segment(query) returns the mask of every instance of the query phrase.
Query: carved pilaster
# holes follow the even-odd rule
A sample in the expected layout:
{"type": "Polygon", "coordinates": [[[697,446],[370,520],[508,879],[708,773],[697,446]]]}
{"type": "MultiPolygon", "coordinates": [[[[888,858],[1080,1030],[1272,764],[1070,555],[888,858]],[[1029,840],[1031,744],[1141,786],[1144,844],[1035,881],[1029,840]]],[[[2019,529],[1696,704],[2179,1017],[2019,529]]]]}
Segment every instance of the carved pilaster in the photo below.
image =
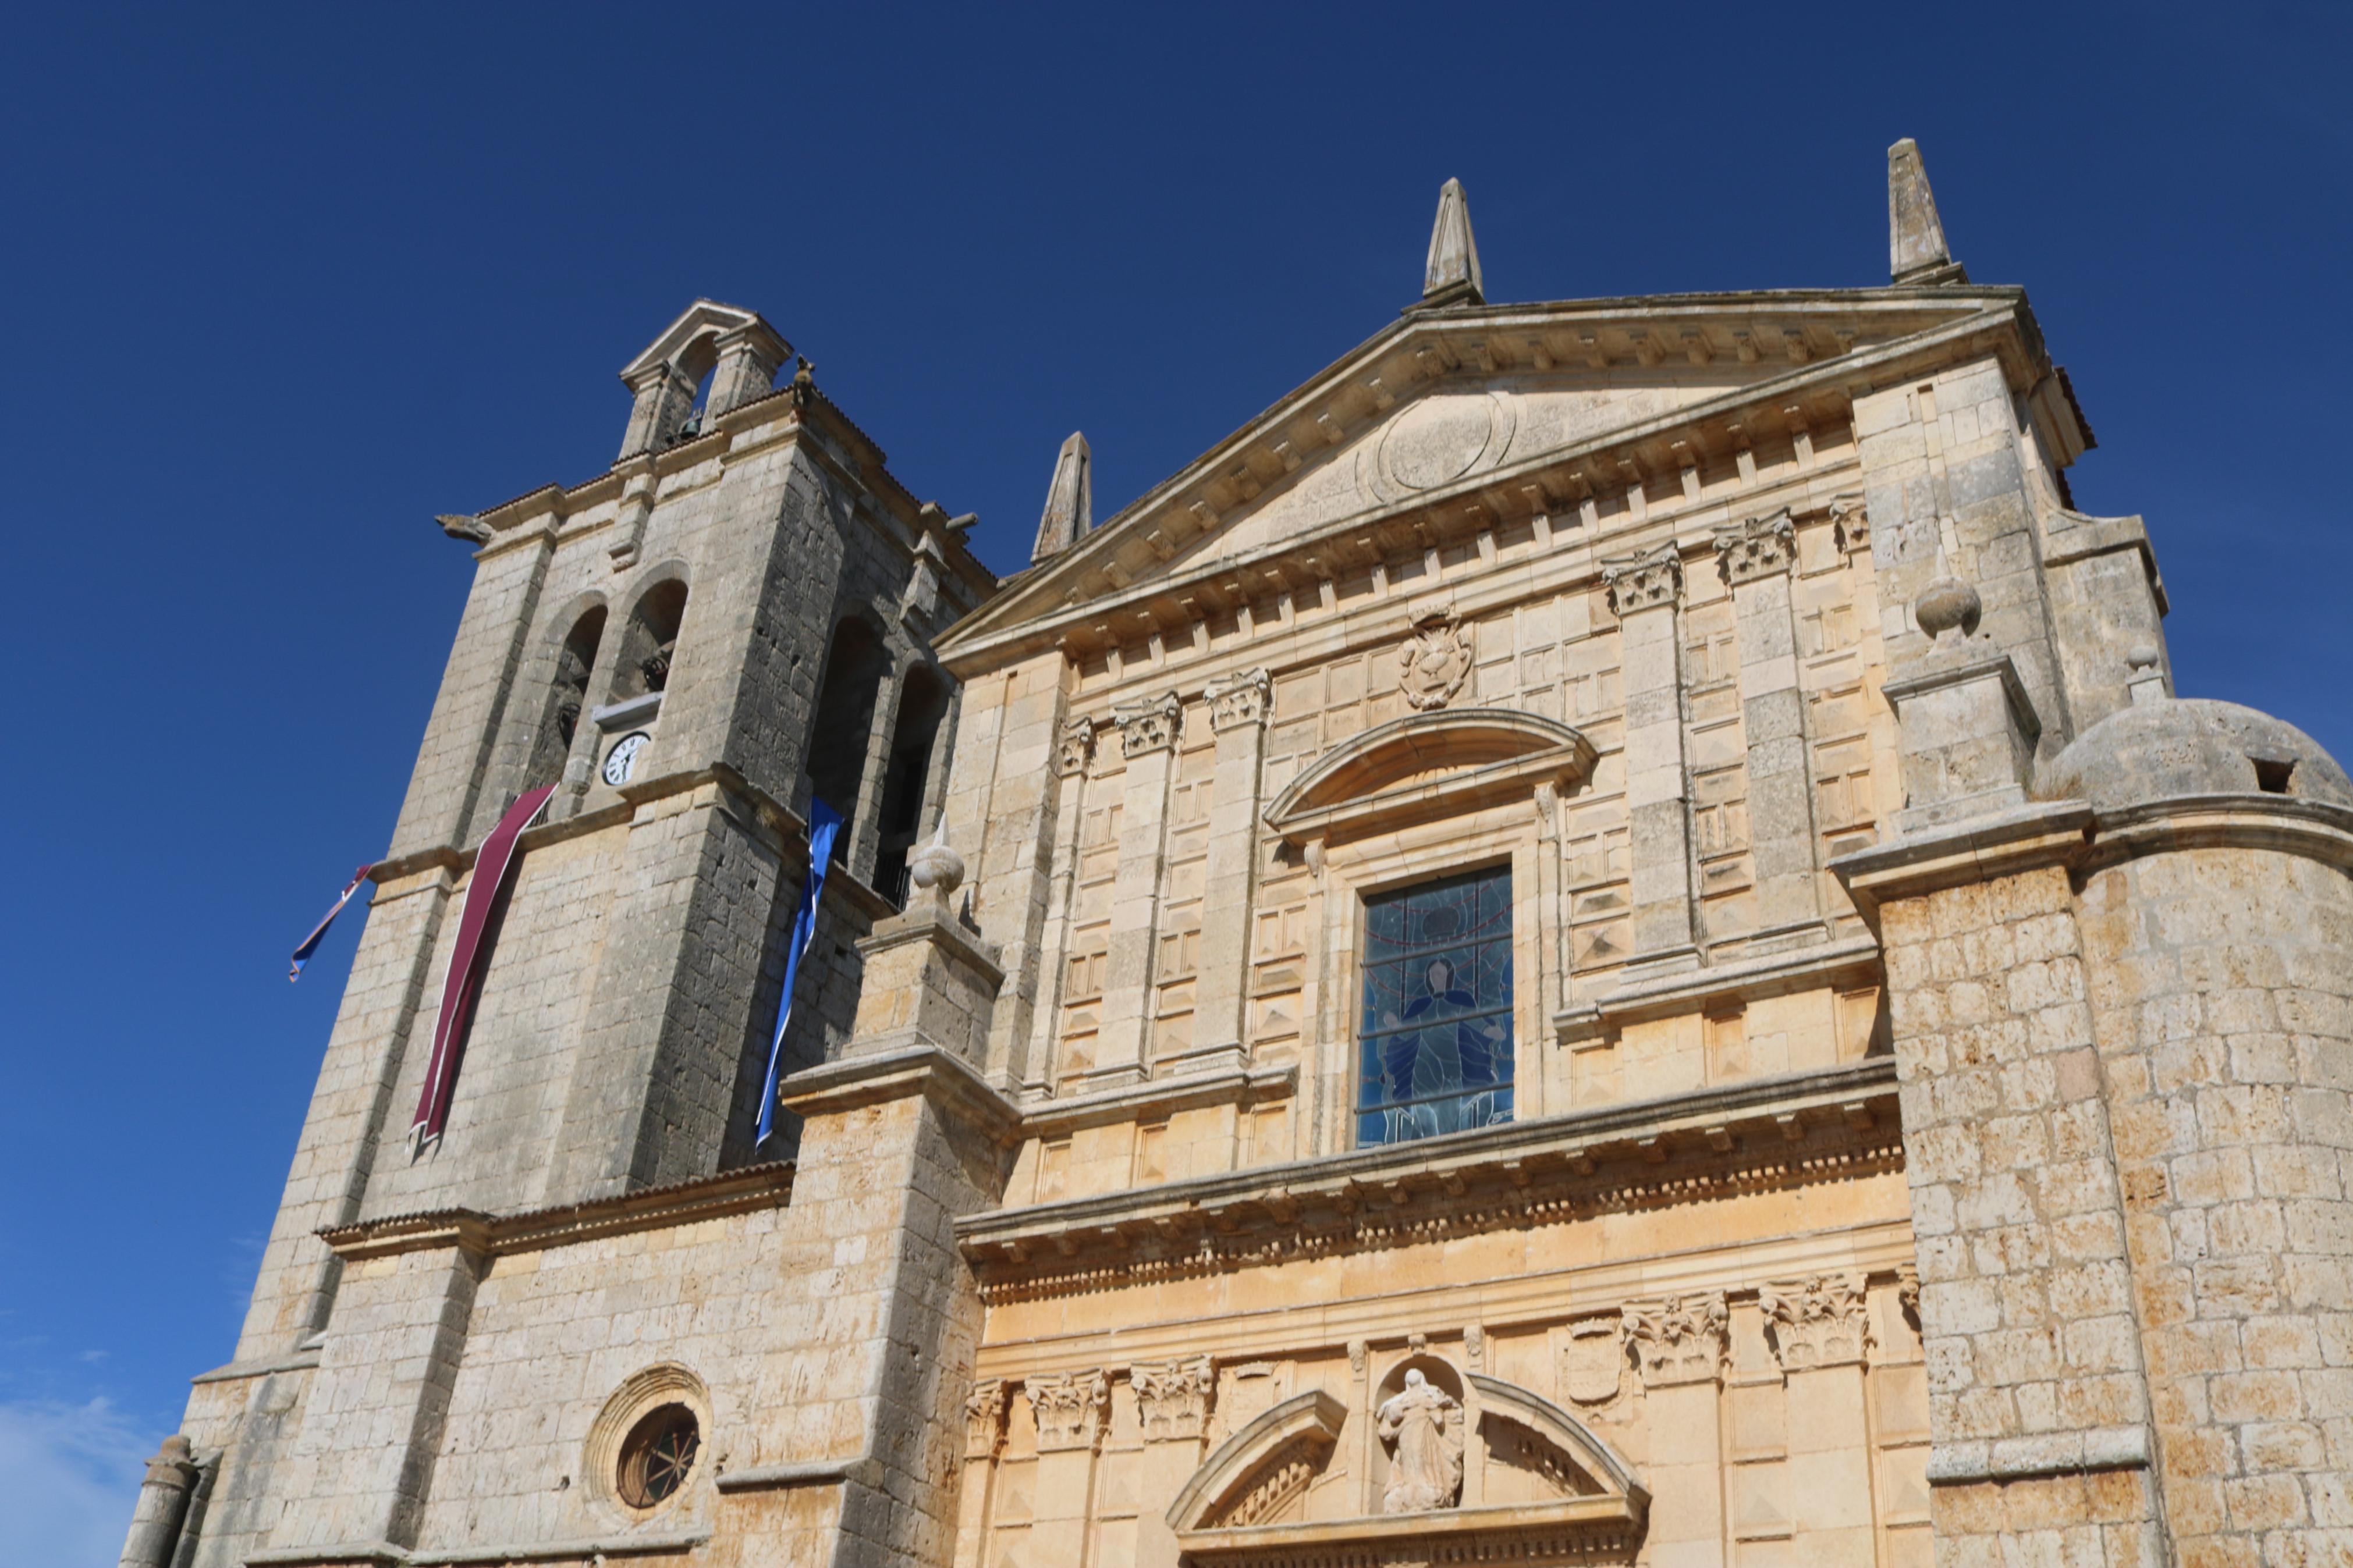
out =
{"type": "Polygon", "coordinates": [[[1862,1363],[1870,1339],[1866,1293],[1861,1277],[1833,1274],[1767,1284],[1760,1292],[1760,1300],[1782,1369],[1788,1373],[1862,1363]]]}
{"type": "Polygon", "coordinates": [[[1065,721],[1058,738],[1056,758],[1058,773],[1062,776],[1069,777],[1084,773],[1092,762],[1095,745],[1095,728],[1092,721],[1082,717],[1072,717],[1065,721]]]}
{"type": "Polygon", "coordinates": [[[1198,1439],[1204,1434],[1216,1383],[1211,1361],[1206,1356],[1159,1364],[1133,1366],[1129,1376],[1137,1398],[1144,1439],[1147,1442],[1198,1439]]]}
{"type": "Polygon", "coordinates": [[[966,1441],[965,1453],[967,1459],[990,1459],[996,1456],[1005,1442],[1011,1386],[1003,1379],[985,1379],[975,1382],[965,1400],[966,1441]]]}
{"type": "Polygon", "coordinates": [[[1772,517],[1750,519],[1715,531],[1715,540],[1719,574],[1727,587],[1734,587],[1768,576],[1788,574],[1796,560],[1794,523],[1787,510],[1772,517]]]}
{"type": "Polygon", "coordinates": [[[1679,601],[1683,587],[1682,562],[1675,546],[1670,543],[1643,553],[1605,562],[1602,575],[1613,612],[1621,618],[1640,610],[1673,605],[1679,601]]]}
{"type": "Polygon", "coordinates": [[[1092,1448],[1102,1436],[1109,1397],[1108,1378],[1099,1370],[1029,1380],[1024,1384],[1036,1417],[1039,1452],[1092,1448]]]}
{"type": "Polygon", "coordinates": [[[1113,713],[1121,731],[1123,755],[1131,759],[1154,752],[1173,749],[1182,731],[1183,708],[1180,700],[1174,692],[1116,706],[1113,713]]]}
{"type": "Polygon", "coordinates": [[[1245,725],[1265,726],[1271,710],[1271,678],[1264,668],[1256,668],[1211,682],[1206,690],[1213,730],[1223,731],[1245,725]]]}
{"type": "Polygon", "coordinates": [[[1670,1297],[1659,1301],[1629,1303],[1623,1310],[1626,1338],[1635,1348],[1645,1389],[1719,1380],[1726,1361],[1728,1313],[1724,1294],[1714,1292],[1693,1297],[1670,1297]]]}

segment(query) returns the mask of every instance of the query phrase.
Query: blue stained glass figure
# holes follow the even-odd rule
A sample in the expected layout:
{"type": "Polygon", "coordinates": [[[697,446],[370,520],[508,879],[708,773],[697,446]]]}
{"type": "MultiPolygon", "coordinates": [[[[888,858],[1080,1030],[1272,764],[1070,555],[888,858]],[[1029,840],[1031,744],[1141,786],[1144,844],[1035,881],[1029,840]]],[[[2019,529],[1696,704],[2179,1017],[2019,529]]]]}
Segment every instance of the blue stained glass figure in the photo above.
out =
{"type": "Polygon", "coordinates": [[[1361,1145],[1394,1142],[1510,1121],[1513,1114],[1511,891],[1507,867],[1418,886],[1366,900],[1357,1142],[1361,1145]]]}

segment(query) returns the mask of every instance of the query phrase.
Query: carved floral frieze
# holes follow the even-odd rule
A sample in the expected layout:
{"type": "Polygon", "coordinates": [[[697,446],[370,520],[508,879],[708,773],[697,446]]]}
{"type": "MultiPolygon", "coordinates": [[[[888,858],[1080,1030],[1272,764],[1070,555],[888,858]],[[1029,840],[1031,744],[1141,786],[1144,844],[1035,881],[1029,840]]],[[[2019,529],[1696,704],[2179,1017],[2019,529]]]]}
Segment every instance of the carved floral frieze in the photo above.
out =
{"type": "Polygon", "coordinates": [[[1825,1273],[1800,1280],[1771,1282],[1761,1289],[1760,1302],[1784,1373],[1860,1363],[1864,1359],[1869,1335],[1866,1290],[1859,1276],[1825,1273]]]}
{"type": "Polygon", "coordinates": [[[1419,618],[1399,647],[1399,688],[1407,702],[1418,710],[1442,709],[1462,687],[1472,667],[1472,629],[1451,609],[1419,618]]]}

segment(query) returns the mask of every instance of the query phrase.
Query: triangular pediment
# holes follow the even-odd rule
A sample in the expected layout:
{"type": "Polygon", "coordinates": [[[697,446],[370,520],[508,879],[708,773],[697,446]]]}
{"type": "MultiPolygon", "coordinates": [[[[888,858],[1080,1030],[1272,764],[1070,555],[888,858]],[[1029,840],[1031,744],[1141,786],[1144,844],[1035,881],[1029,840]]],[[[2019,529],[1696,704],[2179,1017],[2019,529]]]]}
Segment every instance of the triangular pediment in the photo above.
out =
{"type": "Polygon", "coordinates": [[[1511,518],[1549,509],[1572,511],[1598,485],[1671,479],[1676,462],[1726,462],[1736,443],[1769,432],[1757,425],[1802,405],[1809,384],[1839,383],[1849,356],[1946,332],[2019,308],[2016,290],[1939,288],[1692,296],[1415,311],[1372,338],[1112,520],[1007,583],[1004,593],[943,638],[941,652],[951,660],[1016,636],[1206,583],[1209,600],[1297,583],[1298,569],[1277,566],[1271,584],[1251,582],[1253,563],[1311,552],[1320,542],[1364,534],[1389,519],[1450,507],[1511,518]],[[1711,420],[1728,428],[1712,436],[1689,427],[1711,420]]]}
{"type": "Polygon", "coordinates": [[[702,298],[687,308],[658,338],[620,371],[621,378],[628,383],[649,369],[695,356],[690,351],[698,352],[706,369],[720,339],[746,332],[761,336],[768,363],[775,363],[790,355],[790,347],[757,312],[702,298]]]}

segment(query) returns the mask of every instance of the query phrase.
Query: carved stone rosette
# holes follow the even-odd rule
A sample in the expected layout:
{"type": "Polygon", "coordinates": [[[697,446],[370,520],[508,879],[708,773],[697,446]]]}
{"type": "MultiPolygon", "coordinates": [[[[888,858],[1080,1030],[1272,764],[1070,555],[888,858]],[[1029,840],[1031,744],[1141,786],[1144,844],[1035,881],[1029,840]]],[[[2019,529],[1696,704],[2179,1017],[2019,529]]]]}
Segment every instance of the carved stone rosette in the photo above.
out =
{"type": "Polygon", "coordinates": [[[1249,724],[1265,725],[1271,710],[1271,678],[1264,668],[1256,668],[1211,682],[1206,690],[1213,730],[1221,731],[1249,724]]]}
{"type": "Polygon", "coordinates": [[[1137,1398],[1144,1439],[1147,1442],[1198,1438],[1204,1434],[1216,1383],[1211,1361],[1205,1356],[1162,1364],[1140,1364],[1130,1368],[1130,1380],[1137,1398]]]}
{"type": "Polygon", "coordinates": [[[1065,721],[1057,740],[1056,763],[1059,774],[1067,777],[1084,773],[1092,759],[1095,743],[1095,729],[1092,721],[1074,716],[1065,721]]]}
{"type": "Polygon", "coordinates": [[[1726,587],[1734,587],[1766,577],[1789,573],[1796,560],[1794,523],[1787,510],[1768,518],[1753,518],[1716,531],[1715,540],[1719,573],[1726,587]]]}
{"type": "Polygon", "coordinates": [[[1182,729],[1183,709],[1181,701],[1173,691],[1155,699],[1146,699],[1116,706],[1113,713],[1121,731],[1123,756],[1130,759],[1174,747],[1182,729]]]}
{"type": "Polygon", "coordinates": [[[1865,1287],[1861,1278],[1848,1274],[1818,1275],[1803,1280],[1770,1282],[1760,1290],[1760,1300],[1784,1373],[1863,1362],[1870,1337],[1865,1287]]]}
{"type": "Polygon", "coordinates": [[[1669,1297],[1658,1301],[1629,1303],[1624,1310],[1625,1334],[1636,1352],[1645,1388],[1719,1380],[1726,1360],[1728,1311],[1721,1291],[1689,1297],[1669,1297]]]}
{"type": "Polygon", "coordinates": [[[1471,630],[1451,608],[1419,619],[1399,648],[1399,688],[1407,702],[1418,711],[1442,709],[1462,687],[1473,665],[1471,630]]]}
{"type": "Polygon", "coordinates": [[[969,1459],[987,1459],[995,1457],[1005,1440],[1010,1385],[1002,1379],[977,1379],[968,1393],[965,1407],[966,1425],[965,1457],[969,1459]]]}
{"type": "Polygon", "coordinates": [[[1613,613],[1622,618],[1632,612],[1675,605],[1683,588],[1681,558],[1674,545],[1665,544],[1647,552],[1604,563],[1602,576],[1613,613]]]}
{"type": "Polygon", "coordinates": [[[1101,1438],[1109,1398],[1109,1383],[1101,1370],[1027,1380],[1024,1385],[1036,1417],[1039,1447],[1041,1452],[1091,1447],[1101,1438]]]}

